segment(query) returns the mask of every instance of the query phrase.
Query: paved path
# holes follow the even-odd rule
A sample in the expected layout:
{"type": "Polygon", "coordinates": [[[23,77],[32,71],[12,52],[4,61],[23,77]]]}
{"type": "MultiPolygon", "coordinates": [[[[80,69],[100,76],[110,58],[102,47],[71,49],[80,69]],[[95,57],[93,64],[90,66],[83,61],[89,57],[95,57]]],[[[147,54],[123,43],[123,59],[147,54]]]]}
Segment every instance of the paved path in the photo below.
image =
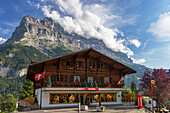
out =
{"type": "MultiPolygon", "coordinates": [[[[107,110],[103,113],[145,113],[145,110],[143,109],[139,109],[135,106],[136,107],[132,106],[107,106],[106,109],[107,110]]],[[[56,109],[40,110],[36,110],[21,112],[19,113],[78,113],[77,108],[67,108],[63,109],[56,109]]],[[[80,113],[100,113],[98,112],[97,112],[95,107],[90,107],[88,111],[80,111],[80,113]]]]}

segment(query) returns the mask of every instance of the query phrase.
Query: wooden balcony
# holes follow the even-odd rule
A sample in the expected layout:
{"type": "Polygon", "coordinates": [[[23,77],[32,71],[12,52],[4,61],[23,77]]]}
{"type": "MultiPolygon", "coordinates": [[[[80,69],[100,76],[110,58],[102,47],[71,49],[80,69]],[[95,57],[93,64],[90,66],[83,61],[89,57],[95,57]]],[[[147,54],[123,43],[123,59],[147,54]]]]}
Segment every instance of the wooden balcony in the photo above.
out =
{"type": "MultiPolygon", "coordinates": [[[[57,82],[51,85],[53,86],[50,87],[78,87],[76,88],[80,87],[84,87],[84,83],[67,83],[61,82],[57,82]]],[[[108,84],[104,83],[100,84],[98,84],[96,85],[100,88],[123,88],[117,84],[113,84],[109,83],[108,84]]],[[[40,88],[41,86],[42,85],[38,85],[37,87],[36,85],[36,88],[40,88]]],[[[46,82],[43,87],[47,87],[46,82]]],[[[87,85],[88,87],[88,82],[87,85]]],[[[94,87],[94,84],[93,85],[94,87]]]]}

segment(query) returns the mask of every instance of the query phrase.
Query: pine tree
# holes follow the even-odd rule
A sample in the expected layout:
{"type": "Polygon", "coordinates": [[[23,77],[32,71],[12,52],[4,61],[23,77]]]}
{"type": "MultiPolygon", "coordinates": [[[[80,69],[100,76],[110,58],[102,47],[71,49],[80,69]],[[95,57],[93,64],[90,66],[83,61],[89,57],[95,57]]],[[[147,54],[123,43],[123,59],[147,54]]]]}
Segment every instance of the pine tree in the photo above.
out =
{"type": "Polygon", "coordinates": [[[89,87],[93,87],[92,81],[90,79],[89,83],[89,87]]]}
{"type": "Polygon", "coordinates": [[[47,82],[47,86],[50,87],[51,87],[51,83],[52,85],[50,77],[48,77],[47,82]]]}
{"type": "Polygon", "coordinates": [[[136,83],[135,85],[134,81],[132,81],[131,86],[131,88],[132,92],[136,92],[137,90],[136,83]]]}
{"type": "Polygon", "coordinates": [[[89,87],[87,85],[87,82],[85,81],[83,86],[85,87],[89,87]]]}
{"type": "Polygon", "coordinates": [[[31,81],[27,79],[27,80],[24,84],[22,91],[20,91],[20,97],[18,98],[23,99],[25,99],[27,97],[33,97],[34,86],[33,88],[34,83],[31,81]]]}
{"type": "Polygon", "coordinates": [[[94,84],[94,88],[97,88],[98,86],[95,80],[94,84]]]}

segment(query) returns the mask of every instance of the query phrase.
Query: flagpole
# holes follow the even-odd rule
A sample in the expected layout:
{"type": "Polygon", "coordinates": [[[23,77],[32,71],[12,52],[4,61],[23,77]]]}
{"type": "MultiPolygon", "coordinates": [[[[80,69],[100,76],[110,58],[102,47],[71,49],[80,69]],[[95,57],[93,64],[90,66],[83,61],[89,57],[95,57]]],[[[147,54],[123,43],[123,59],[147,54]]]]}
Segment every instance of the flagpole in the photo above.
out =
{"type": "Polygon", "coordinates": [[[40,109],[42,109],[42,90],[44,79],[45,72],[44,70],[43,79],[41,81],[41,92],[40,105],[40,109]]]}

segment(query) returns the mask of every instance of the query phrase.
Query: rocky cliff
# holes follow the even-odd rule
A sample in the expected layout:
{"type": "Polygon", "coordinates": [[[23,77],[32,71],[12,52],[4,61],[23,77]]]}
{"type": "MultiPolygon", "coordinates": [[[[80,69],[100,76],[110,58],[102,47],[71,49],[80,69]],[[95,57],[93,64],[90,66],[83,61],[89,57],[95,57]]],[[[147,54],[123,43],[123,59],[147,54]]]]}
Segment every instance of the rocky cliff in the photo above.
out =
{"type": "Polygon", "coordinates": [[[102,40],[98,40],[98,39],[91,37],[93,38],[88,39],[82,36],[75,34],[70,34],[62,28],[59,24],[59,23],[54,22],[51,18],[47,18],[47,17],[42,20],[41,20],[37,18],[33,18],[29,16],[24,16],[20,24],[13,33],[11,38],[8,40],[7,40],[5,44],[14,44],[12,43],[18,44],[19,42],[19,44],[31,46],[36,48],[47,55],[49,50],[56,47],[57,46],[61,47],[62,46],[67,47],[74,51],[85,49],[91,47],[101,52],[114,59],[124,61],[122,62],[132,63],[132,59],[128,58],[126,54],[119,52],[114,51],[106,47],[102,40]]]}

